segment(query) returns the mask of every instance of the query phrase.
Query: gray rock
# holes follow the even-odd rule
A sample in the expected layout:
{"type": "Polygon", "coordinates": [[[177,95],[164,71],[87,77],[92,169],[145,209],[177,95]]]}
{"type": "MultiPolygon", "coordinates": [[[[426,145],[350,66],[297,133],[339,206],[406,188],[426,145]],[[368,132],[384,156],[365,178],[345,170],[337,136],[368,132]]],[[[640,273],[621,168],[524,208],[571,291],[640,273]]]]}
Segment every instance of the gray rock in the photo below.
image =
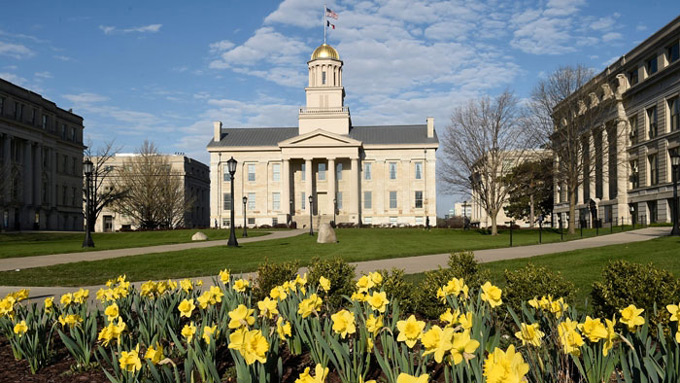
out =
{"type": "Polygon", "coordinates": [[[192,241],[204,241],[208,239],[207,235],[202,232],[196,232],[192,237],[192,241]]]}
{"type": "Polygon", "coordinates": [[[324,223],[320,225],[318,233],[317,243],[337,243],[336,235],[334,230],[329,223],[324,223]]]}

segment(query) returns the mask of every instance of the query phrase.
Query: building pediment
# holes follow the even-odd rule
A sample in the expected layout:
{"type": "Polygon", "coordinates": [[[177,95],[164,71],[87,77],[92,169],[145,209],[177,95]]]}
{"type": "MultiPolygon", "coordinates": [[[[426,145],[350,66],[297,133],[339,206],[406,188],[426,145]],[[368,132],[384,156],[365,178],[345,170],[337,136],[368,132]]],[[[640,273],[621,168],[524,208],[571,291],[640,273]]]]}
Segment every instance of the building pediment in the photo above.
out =
{"type": "Polygon", "coordinates": [[[279,142],[278,145],[281,148],[297,148],[320,147],[360,147],[362,142],[343,135],[334,134],[320,129],[304,134],[279,142]]]}

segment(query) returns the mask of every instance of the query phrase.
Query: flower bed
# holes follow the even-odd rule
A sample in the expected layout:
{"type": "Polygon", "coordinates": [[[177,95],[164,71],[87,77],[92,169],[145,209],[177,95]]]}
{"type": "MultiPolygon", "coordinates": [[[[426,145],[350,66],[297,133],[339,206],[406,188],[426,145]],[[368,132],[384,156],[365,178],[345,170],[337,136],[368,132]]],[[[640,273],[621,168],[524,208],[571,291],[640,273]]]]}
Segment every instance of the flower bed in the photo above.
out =
{"type": "Polygon", "coordinates": [[[578,312],[561,298],[537,297],[523,304],[518,313],[504,303],[502,290],[488,282],[472,289],[461,279],[453,278],[437,290],[437,297],[446,307],[437,320],[426,320],[400,311],[400,304],[383,290],[383,275],[373,272],[358,279],[354,293],[335,308],[330,299],[333,287],[330,279],[308,280],[305,275],[272,288],[264,299],[255,301],[249,281],[233,277],[225,269],[209,288],[191,280],[148,282],[136,289],[122,276],[107,283],[107,288],[96,291],[96,308],[88,303],[90,291],[81,290],[56,298],[47,298],[43,305],[23,304],[29,292],[21,290],[0,300],[0,332],[7,340],[0,344],[0,356],[6,371],[12,370],[2,379],[36,381],[51,374],[49,381],[174,382],[200,381],[269,382],[283,381],[301,383],[336,382],[350,383],[375,381],[393,383],[426,382],[585,382],[622,381],[677,382],[680,377],[680,333],[676,327],[680,314],[677,304],[661,308],[670,316],[667,322],[651,329],[643,311],[630,304],[611,318],[593,318],[578,312]],[[31,373],[11,368],[28,364],[31,373]]]}

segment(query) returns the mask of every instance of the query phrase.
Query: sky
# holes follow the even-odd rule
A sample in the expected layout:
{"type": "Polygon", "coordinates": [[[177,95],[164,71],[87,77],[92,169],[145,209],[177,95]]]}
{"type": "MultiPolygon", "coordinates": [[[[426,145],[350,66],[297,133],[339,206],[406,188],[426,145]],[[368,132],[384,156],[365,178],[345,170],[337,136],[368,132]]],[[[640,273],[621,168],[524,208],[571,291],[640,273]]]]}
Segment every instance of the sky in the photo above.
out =
{"type": "MultiPolygon", "coordinates": [[[[34,1],[16,1],[0,13],[0,77],[31,90],[84,118],[85,138],[95,148],[113,139],[122,152],[133,152],[147,138],[166,153],[180,152],[209,164],[206,146],[212,136],[212,121],[221,120],[225,127],[297,126],[297,108],[304,104],[308,61],[313,50],[323,42],[323,0],[248,1],[34,1]]],[[[338,14],[334,30],[328,30],[328,43],[336,48],[344,62],[343,80],[354,125],[422,124],[429,115],[435,118],[435,128],[440,135],[447,127],[452,111],[474,97],[493,96],[509,88],[519,99],[527,99],[536,82],[562,65],[583,64],[599,72],[680,14],[680,1],[551,0],[547,1],[327,0],[326,5],[338,14]]],[[[437,213],[442,216],[466,196],[448,195],[444,185],[438,185],[437,213]]]]}

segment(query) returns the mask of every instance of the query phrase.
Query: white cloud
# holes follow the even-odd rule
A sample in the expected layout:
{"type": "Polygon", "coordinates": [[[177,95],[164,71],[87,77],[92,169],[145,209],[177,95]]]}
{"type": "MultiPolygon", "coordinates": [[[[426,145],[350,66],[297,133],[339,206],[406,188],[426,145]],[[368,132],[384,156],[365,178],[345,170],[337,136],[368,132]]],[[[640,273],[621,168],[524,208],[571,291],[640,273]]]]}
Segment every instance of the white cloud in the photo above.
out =
{"type": "Polygon", "coordinates": [[[211,54],[212,53],[220,53],[224,51],[226,51],[234,47],[236,45],[235,44],[228,40],[224,40],[213,43],[212,42],[209,46],[211,54]]]}
{"type": "Polygon", "coordinates": [[[8,56],[17,59],[22,59],[31,57],[35,55],[33,51],[24,45],[11,43],[0,41],[0,55],[8,56]]]}
{"type": "Polygon", "coordinates": [[[54,58],[59,60],[62,61],[66,62],[74,60],[72,58],[64,55],[55,55],[54,58]]]}
{"type": "Polygon", "coordinates": [[[49,71],[44,71],[40,72],[36,72],[34,75],[35,77],[43,79],[48,79],[53,77],[49,71]]]}
{"type": "Polygon", "coordinates": [[[602,40],[605,42],[610,42],[614,40],[618,40],[623,38],[623,36],[621,33],[615,32],[611,32],[607,33],[602,36],[602,40]]]}
{"type": "Polygon", "coordinates": [[[20,86],[25,87],[28,85],[28,81],[24,78],[15,74],[7,72],[0,72],[0,78],[20,86]]]}
{"type": "Polygon", "coordinates": [[[90,104],[102,102],[110,100],[109,98],[98,94],[84,92],[86,93],[72,94],[67,94],[63,95],[64,98],[72,102],[77,105],[86,104],[90,104]]]}
{"type": "Polygon", "coordinates": [[[113,26],[108,26],[100,25],[99,28],[101,30],[107,35],[119,34],[136,33],[156,33],[160,31],[162,24],[151,24],[149,25],[141,26],[121,29],[117,27],[113,26]]]}
{"type": "MultiPolygon", "coordinates": [[[[306,28],[311,28],[320,26],[321,21],[320,17],[322,8],[320,3],[303,0],[287,0],[280,3],[277,9],[266,17],[264,21],[266,25],[278,23],[306,28]]],[[[338,13],[339,10],[329,6],[329,7],[338,13]]]]}

